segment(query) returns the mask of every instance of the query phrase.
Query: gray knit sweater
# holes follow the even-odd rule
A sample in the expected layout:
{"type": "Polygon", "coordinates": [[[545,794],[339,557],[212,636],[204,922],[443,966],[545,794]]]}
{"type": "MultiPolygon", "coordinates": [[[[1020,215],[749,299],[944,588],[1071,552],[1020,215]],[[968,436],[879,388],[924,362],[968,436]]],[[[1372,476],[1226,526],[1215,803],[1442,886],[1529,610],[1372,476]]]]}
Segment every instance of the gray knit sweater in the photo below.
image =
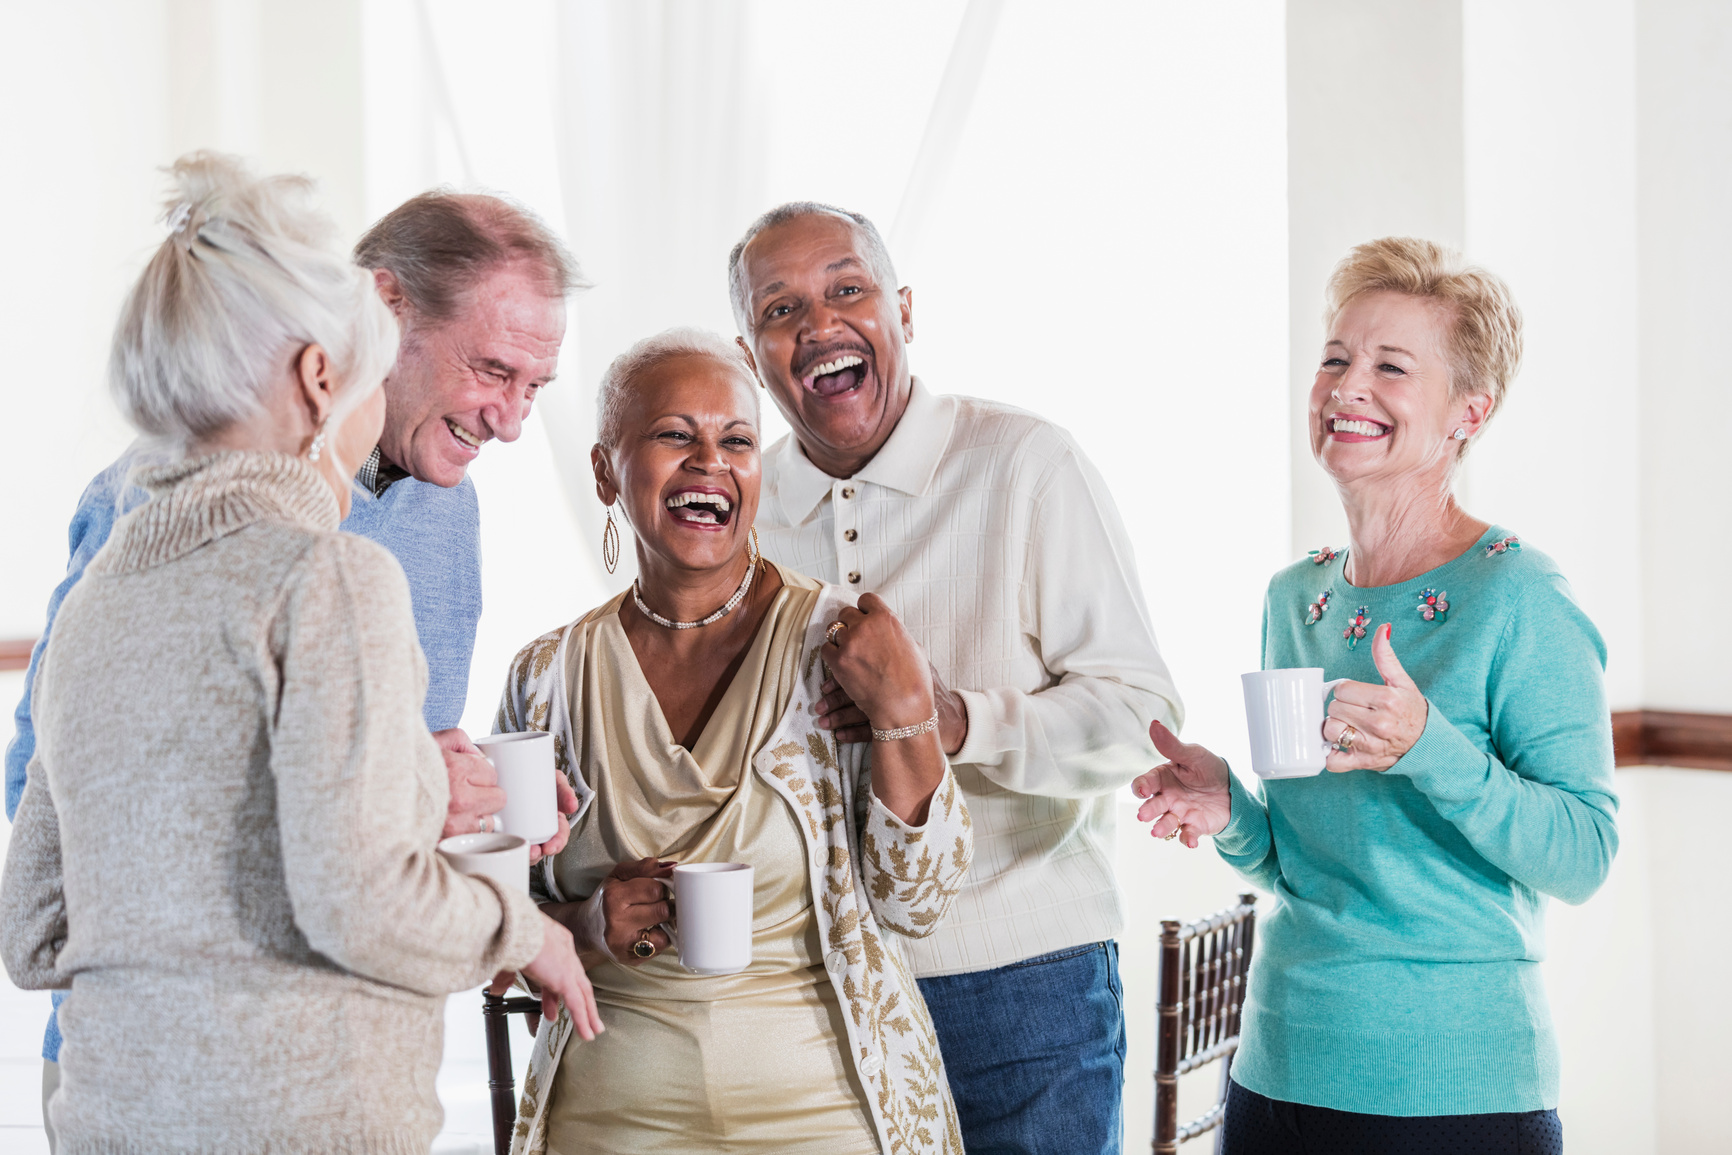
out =
{"type": "Polygon", "coordinates": [[[442,1120],[433,1085],[442,1050],[443,996],[527,963],[541,947],[540,918],[528,897],[453,873],[434,853],[449,797],[442,759],[420,716],[426,676],[402,571],[381,546],[336,531],[339,507],[325,482],[304,462],[278,453],[223,453],[145,472],[141,479],[153,499],[125,517],[64,604],[35,686],[38,741],[0,884],[0,955],[17,986],[71,989],[62,1009],[62,1085],[52,1107],[62,1152],[426,1152],[442,1120]]]}

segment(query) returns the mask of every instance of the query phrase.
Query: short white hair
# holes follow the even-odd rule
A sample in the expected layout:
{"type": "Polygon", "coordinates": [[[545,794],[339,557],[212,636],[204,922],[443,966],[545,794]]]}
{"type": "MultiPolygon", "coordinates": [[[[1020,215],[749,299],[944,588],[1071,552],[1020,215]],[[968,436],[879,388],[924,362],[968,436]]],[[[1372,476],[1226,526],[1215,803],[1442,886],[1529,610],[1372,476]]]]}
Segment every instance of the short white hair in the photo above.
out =
{"type": "Polygon", "coordinates": [[[736,372],[751,386],[755,421],[762,423],[755,374],[738,344],[708,330],[693,327],[676,327],[640,340],[610,364],[602,379],[597,392],[597,441],[605,448],[611,449],[617,444],[624,411],[638,378],[664,361],[682,356],[706,356],[736,372]]]}
{"type": "Polygon", "coordinates": [[[337,394],[327,434],[377,389],[397,357],[397,322],[377,293],[372,275],[352,262],[338,246],[335,222],[313,204],[314,182],[297,175],[256,176],[239,158],[197,151],[180,158],[168,170],[174,190],[163,215],[170,231],[127,296],[116,330],[109,365],[110,386],[123,413],[150,441],[175,453],[261,411],[294,355],[311,343],[322,346],[331,359],[337,394]]]}

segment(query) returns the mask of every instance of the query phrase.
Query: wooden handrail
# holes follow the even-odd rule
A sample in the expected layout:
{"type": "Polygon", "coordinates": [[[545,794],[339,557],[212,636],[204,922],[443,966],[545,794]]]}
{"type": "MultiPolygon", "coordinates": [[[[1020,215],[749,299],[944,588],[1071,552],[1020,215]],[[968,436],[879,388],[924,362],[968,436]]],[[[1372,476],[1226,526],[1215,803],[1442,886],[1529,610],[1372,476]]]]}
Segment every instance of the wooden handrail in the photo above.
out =
{"type": "Polygon", "coordinates": [[[28,668],[30,657],[37,639],[0,639],[0,671],[24,670],[28,668]]]}
{"type": "Polygon", "coordinates": [[[1649,710],[1612,713],[1615,760],[1618,765],[1650,765],[1726,771],[1732,771],[1732,715],[1649,710]]]}

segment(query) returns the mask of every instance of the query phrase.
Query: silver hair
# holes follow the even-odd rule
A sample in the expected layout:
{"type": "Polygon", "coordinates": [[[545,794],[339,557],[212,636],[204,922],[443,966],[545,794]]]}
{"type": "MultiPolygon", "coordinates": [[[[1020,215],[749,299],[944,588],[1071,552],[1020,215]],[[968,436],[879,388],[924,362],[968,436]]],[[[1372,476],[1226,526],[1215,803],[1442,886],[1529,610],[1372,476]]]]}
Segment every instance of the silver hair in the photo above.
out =
{"type": "Polygon", "coordinates": [[[796,201],[782,204],[765,212],[752,223],[730,252],[728,266],[730,296],[733,311],[740,333],[750,339],[752,335],[749,293],[742,262],[743,253],[748,244],[765,230],[801,217],[815,215],[839,216],[853,223],[863,238],[866,253],[881,287],[893,290],[897,288],[894,266],[883,238],[871,220],[862,214],[816,201],[796,201]]]}
{"type": "Polygon", "coordinates": [[[706,356],[737,372],[751,385],[755,420],[761,420],[756,377],[738,344],[708,330],[694,327],[676,327],[641,340],[613,360],[604,374],[597,391],[597,440],[602,447],[610,449],[617,444],[624,412],[635,383],[643,374],[665,361],[682,356],[706,356]]]}
{"type": "Polygon", "coordinates": [[[345,417],[377,389],[397,356],[398,328],[368,272],[351,262],[338,247],[336,223],[313,204],[314,182],[300,175],[257,176],[237,157],[197,151],[180,158],[168,170],[174,190],[162,216],[170,231],[125,299],[108,363],[110,387],[122,412],[149,442],[172,453],[184,453],[190,444],[261,412],[294,354],[311,343],[322,346],[331,359],[338,392],[327,430],[328,442],[345,417]]]}

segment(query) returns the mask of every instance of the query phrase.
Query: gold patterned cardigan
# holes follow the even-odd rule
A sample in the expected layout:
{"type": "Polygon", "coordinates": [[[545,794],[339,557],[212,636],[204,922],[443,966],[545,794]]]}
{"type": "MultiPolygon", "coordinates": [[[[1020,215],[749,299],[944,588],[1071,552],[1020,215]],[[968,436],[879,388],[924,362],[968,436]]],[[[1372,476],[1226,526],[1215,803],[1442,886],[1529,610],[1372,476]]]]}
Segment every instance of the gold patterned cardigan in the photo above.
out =
{"type": "MultiPolygon", "coordinates": [[[[932,800],[925,826],[914,828],[900,821],[870,793],[867,746],[839,744],[816,724],[825,629],[848,600],[838,588],[825,586],[804,634],[802,678],[770,739],[751,761],[755,770],[799,816],[822,941],[826,943],[826,969],[846,1017],[848,1051],[864,1088],[882,1149],[888,1155],[964,1152],[957,1117],[932,1023],[897,939],[930,934],[958,892],[972,855],[971,821],[949,766],[932,800]]],[[[595,796],[570,752],[583,748],[568,710],[565,648],[575,622],[536,639],[517,654],[510,669],[494,732],[549,731],[554,735],[556,765],[575,788],[583,814],[595,796]]],[[[572,1032],[569,1016],[563,1011],[556,1022],[542,1022],[524,1082],[512,1146],[513,1155],[542,1155],[546,1148],[546,1092],[572,1032]]],[[[580,898],[560,894],[549,864],[534,880],[538,899],[580,898]]]]}

